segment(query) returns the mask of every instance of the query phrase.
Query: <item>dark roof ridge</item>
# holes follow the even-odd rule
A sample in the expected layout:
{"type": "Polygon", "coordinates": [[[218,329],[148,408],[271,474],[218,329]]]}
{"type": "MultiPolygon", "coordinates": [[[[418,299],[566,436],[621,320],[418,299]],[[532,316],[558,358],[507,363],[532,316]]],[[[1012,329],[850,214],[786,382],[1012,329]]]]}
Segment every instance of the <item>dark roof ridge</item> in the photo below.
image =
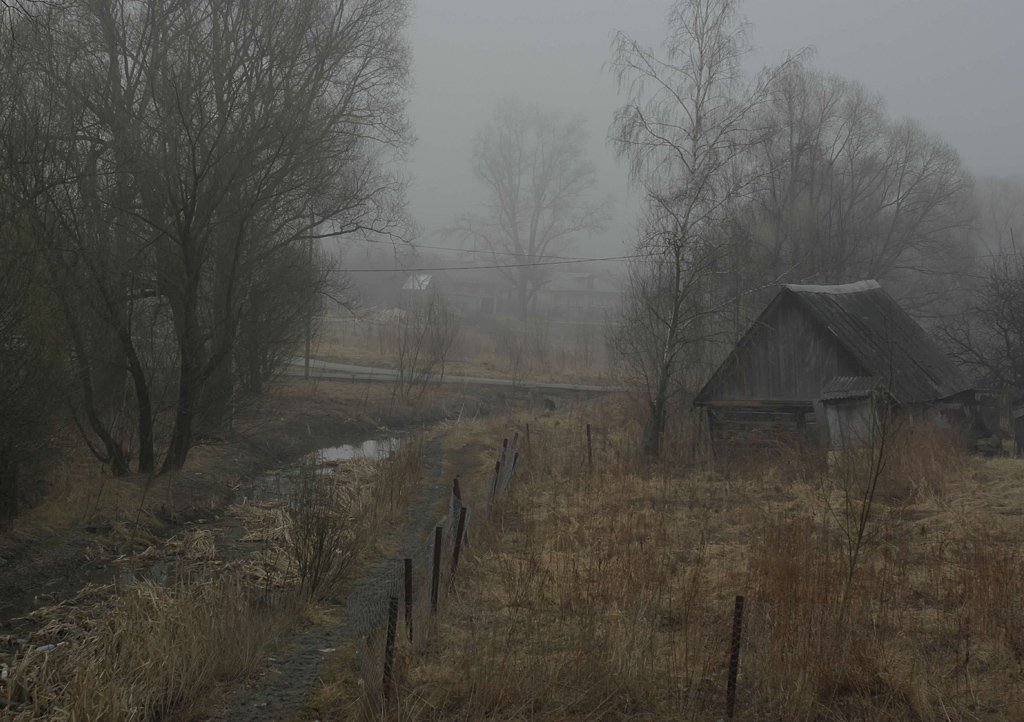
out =
{"type": "Polygon", "coordinates": [[[845,284],[824,285],[783,284],[785,288],[798,293],[815,293],[837,295],[862,292],[872,290],[881,289],[880,284],[874,280],[864,280],[845,284]]]}

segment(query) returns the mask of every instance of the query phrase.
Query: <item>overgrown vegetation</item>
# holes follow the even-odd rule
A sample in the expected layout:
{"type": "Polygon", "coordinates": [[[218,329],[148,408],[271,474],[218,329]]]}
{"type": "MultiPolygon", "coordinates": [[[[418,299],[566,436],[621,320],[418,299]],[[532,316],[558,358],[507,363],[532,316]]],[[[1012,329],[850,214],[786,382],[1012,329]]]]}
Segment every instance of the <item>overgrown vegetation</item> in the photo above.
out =
{"type": "MultiPolygon", "coordinates": [[[[671,463],[652,465],[639,456],[633,442],[642,418],[607,402],[569,417],[530,417],[531,439],[517,482],[492,527],[475,526],[456,588],[438,620],[437,644],[425,655],[397,656],[398,689],[387,712],[388,719],[519,718],[527,711],[531,719],[718,719],[723,713],[734,595],[747,596],[737,704],[737,718],[818,720],[1017,719],[1023,711],[1017,670],[1021,630],[1013,610],[1024,604],[1024,586],[1015,570],[1024,527],[1019,516],[1008,514],[1019,501],[1024,468],[1014,461],[969,458],[951,434],[919,423],[892,437],[851,578],[849,534],[838,524],[842,477],[862,471],[835,459],[830,472],[822,458],[783,446],[764,463],[718,462],[706,467],[679,464],[691,442],[683,433],[665,439],[671,463]],[[587,471],[584,425],[595,425],[595,469],[587,471]]],[[[493,424],[454,432],[451,444],[474,449],[501,433],[493,424]]],[[[464,493],[476,499],[492,459],[481,457],[474,474],[462,474],[464,493]]]]}
{"type": "MultiPolygon", "coordinates": [[[[21,719],[141,721],[188,713],[207,702],[222,684],[250,675],[269,647],[313,601],[336,601],[342,587],[371,551],[379,550],[419,481],[422,439],[414,438],[385,460],[360,459],[325,468],[309,458],[295,481],[293,502],[273,501],[249,503],[230,510],[245,526],[244,541],[259,543],[259,549],[224,566],[218,558],[210,532],[202,529],[176,536],[166,546],[176,557],[167,573],[166,584],[146,579],[121,586],[87,587],[74,599],[32,612],[32,617],[44,623],[11,660],[8,680],[0,686],[0,717],[21,719]]],[[[133,566],[147,566],[159,557],[152,546],[133,554],[133,566]]],[[[121,529],[125,539],[141,540],[153,537],[121,529]]]]}

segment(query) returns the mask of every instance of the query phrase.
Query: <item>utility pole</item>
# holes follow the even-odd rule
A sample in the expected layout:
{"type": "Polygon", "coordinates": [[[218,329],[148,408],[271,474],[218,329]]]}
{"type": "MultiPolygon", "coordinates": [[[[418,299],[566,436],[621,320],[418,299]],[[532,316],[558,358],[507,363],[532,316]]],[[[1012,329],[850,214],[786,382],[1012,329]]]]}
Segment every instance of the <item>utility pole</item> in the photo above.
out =
{"type": "MultiPolygon", "coordinates": [[[[306,318],[305,348],[304,365],[304,379],[309,381],[310,375],[311,343],[312,329],[312,318],[313,306],[310,302],[306,318]]],[[[309,243],[308,247],[309,259],[309,266],[311,273],[313,268],[313,251],[314,235],[315,219],[311,213],[311,225],[309,233],[309,243]]]]}

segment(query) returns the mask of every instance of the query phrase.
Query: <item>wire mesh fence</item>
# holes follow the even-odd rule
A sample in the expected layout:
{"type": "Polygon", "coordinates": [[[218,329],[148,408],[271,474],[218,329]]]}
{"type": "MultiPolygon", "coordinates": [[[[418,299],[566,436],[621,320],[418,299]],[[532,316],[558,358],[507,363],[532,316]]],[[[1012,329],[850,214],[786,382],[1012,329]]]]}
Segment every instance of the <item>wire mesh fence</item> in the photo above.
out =
{"type": "MultiPolygon", "coordinates": [[[[372,579],[351,594],[347,603],[347,616],[351,633],[355,642],[358,667],[364,690],[369,699],[386,701],[391,691],[396,647],[403,645],[417,646],[429,640],[435,629],[434,619],[452,587],[463,550],[468,541],[473,509],[463,502],[456,476],[446,515],[435,524],[426,538],[402,556],[390,559],[381,564],[372,579]]],[[[492,508],[508,491],[518,459],[518,446],[519,433],[505,440],[494,469],[487,483],[487,508],[492,508]]]]}
{"type": "Polygon", "coordinates": [[[722,715],[726,720],[815,719],[825,710],[859,706],[890,709],[894,718],[925,718],[937,711],[972,710],[978,719],[1020,719],[1024,709],[1024,696],[1024,679],[1021,674],[1021,632],[1024,609],[978,608],[931,605],[796,602],[752,599],[739,596],[731,603],[726,600],[698,604],[700,612],[691,616],[703,630],[696,645],[681,632],[675,641],[659,651],[683,691],[679,709],[681,716],[722,715]]]}
{"type": "MultiPolygon", "coordinates": [[[[662,593],[614,594],[608,580],[618,578],[606,567],[593,574],[572,576],[582,583],[557,586],[546,577],[545,595],[557,604],[534,606],[515,632],[487,623],[468,631],[460,644],[472,650],[476,683],[489,675],[503,682],[528,667],[533,688],[569,689],[563,670],[582,659],[601,676],[623,683],[625,690],[653,690],[682,719],[947,719],[939,713],[949,709],[949,719],[1024,719],[1024,686],[1024,608],[997,604],[1021,597],[989,591],[1004,588],[990,579],[987,588],[967,580],[940,593],[923,582],[909,594],[889,586],[855,588],[845,602],[841,579],[824,571],[820,586],[787,573],[777,586],[754,582],[741,600],[723,597],[721,587],[679,587],[666,580],[662,593]],[[509,639],[529,641],[529,651],[509,657],[509,639]],[[864,711],[888,709],[888,718],[864,711]]],[[[446,514],[405,558],[394,558],[370,598],[350,600],[350,618],[361,618],[360,669],[368,695],[375,702],[386,703],[392,673],[388,651],[404,644],[420,649],[438,634],[433,609],[460,603],[448,594],[458,569],[456,546],[466,543],[473,511],[453,492],[446,514]]],[[[524,436],[525,477],[536,473],[538,452],[546,444],[563,444],[555,458],[561,475],[574,480],[565,487],[584,497],[589,486],[576,483],[592,462],[594,441],[578,427],[579,445],[534,432],[534,445],[524,436]]],[[[485,481],[477,520],[496,519],[504,508],[499,502],[514,481],[520,438],[507,439],[485,481]]],[[[637,546],[634,567],[658,554],[637,546]]],[[[593,476],[599,480],[606,475],[602,455],[593,476]]],[[[1011,585],[1019,572],[999,567],[1011,585]]],[[[567,555],[566,562],[576,575],[578,558],[567,555]]],[[[630,528],[629,535],[646,535],[648,528],[630,528]]],[[[516,587],[513,566],[507,584],[516,587]]],[[[500,525],[491,523],[486,538],[500,525]]]]}

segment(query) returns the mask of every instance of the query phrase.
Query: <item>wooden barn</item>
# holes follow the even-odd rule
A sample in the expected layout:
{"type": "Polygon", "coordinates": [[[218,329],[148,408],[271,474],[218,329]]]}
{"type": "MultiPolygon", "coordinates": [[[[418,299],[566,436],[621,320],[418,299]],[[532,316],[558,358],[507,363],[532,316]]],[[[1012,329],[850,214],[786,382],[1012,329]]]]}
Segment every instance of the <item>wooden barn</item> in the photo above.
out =
{"type": "Polygon", "coordinates": [[[884,407],[908,408],[913,418],[929,417],[940,425],[971,424],[972,382],[938,347],[925,332],[874,280],[855,283],[829,286],[784,285],[697,395],[694,403],[706,409],[712,438],[717,442],[750,438],[751,432],[789,432],[826,447],[868,443],[884,407]]]}

